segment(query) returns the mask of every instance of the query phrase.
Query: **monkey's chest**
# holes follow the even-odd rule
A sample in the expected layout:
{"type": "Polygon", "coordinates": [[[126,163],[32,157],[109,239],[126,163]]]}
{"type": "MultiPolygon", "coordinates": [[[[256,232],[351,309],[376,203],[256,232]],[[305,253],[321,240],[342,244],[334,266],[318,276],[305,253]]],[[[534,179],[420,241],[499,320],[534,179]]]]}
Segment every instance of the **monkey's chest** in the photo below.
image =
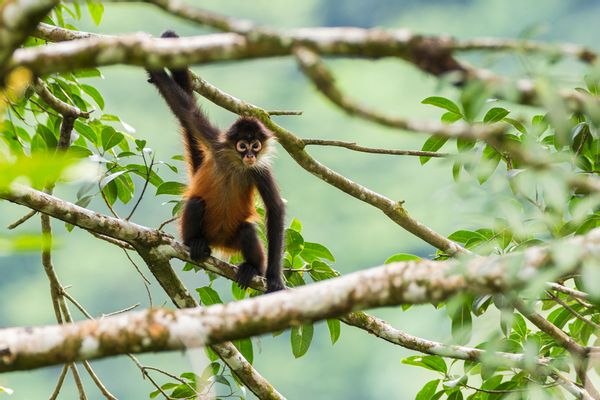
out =
{"type": "Polygon", "coordinates": [[[240,227],[243,222],[256,220],[257,215],[254,205],[254,188],[251,186],[242,187],[224,184],[220,185],[215,181],[213,188],[200,196],[205,202],[205,211],[203,219],[203,231],[210,244],[221,247],[229,248],[237,250],[236,237],[240,227]]]}

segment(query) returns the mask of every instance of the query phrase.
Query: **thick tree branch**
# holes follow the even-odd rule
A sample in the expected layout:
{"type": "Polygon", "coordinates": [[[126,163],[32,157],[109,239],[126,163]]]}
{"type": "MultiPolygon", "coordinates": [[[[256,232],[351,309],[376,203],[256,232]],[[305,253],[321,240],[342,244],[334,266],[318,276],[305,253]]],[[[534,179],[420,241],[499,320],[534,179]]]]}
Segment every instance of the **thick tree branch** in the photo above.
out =
{"type": "Polygon", "coordinates": [[[337,87],[334,77],[315,51],[305,47],[296,47],[293,51],[300,66],[305,75],[311,80],[319,91],[334,104],[351,115],[355,115],[365,119],[382,125],[410,131],[421,132],[453,138],[484,140],[492,136],[503,135],[508,129],[509,125],[488,125],[470,126],[466,124],[448,124],[426,121],[416,121],[404,118],[385,115],[376,110],[360,104],[347,96],[337,87]]]}
{"type": "MultiPolygon", "coordinates": [[[[243,32],[245,36],[234,33],[226,33],[169,40],[168,45],[156,44],[146,36],[115,37],[83,32],[77,32],[40,23],[34,36],[53,42],[80,39],[90,39],[75,46],[57,45],[56,50],[40,48],[19,50],[13,59],[11,66],[25,65],[38,73],[59,72],[60,68],[72,69],[121,63],[157,68],[248,59],[291,55],[295,46],[304,46],[323,56],[342,56],[367,58],[398,57],[412,64],[417,68],[436,76],[453,73],[454,83],[461,85],[473,80],[481,81],[493,89],[496,97],[527,105],[539,105],[541,101],[535,84],[530,79],[522,79],[513,83],[486,70],[477,69],[461,64],[454,58],[453,53],[462,47],[469,48],[473,41],[462,42],[452,38],[418,35],[404,29],[392,30],[349,28],[305,28],[276,31],[258,27],[246,21],[230,19],[200,10],[207,18],[196,21],[222,30],[243,32]],[[43,60],[66,62],[66,66],[50,65],[43,60]]],[[[578,92],[562,90],[558,94],[571,110],[580,110],[597,106],[598,100],[578,92]]],[[[562,44],[557,47],[564,50],[576,45],[562,44]]],[[[391,116],[386,125],[399,123],[391,116]]],[[[525,47],[536,47],[534,42],[524,42],[525,47]]],[[[551,45],[539,43],[540,49],[551,45]]],[[[158,0],[153,3],[165,3],[165,0],[158,0]]],[[[579,58],[593,58],[591,54],[579,58]]],[[[563,55],[574,55],[569,50],[563,55]]]]}
{"type": "MultiPolygon", "coordinates": [[[[198,305],[169,265],[167,259],[178,252],[185,254],[187,250],[172,237],[162,232],[157,231],[126,221],[106,216],[69,203],[64,202],[50,195],[24,187],[18,187],[19,194],[0,193],[0,197],[21,204],[93,232],[129,243],[138,250],[165,291],[178,307],[194,307],[198,305]]],[[[277,399],[283,398],[244,358],[232,343],[223,343],[212,347],[215,351],[248,388],[252,391],[262,393],[268,398],[277,399]]]]}
{"type": "MultiPolygon", "coordinates": [[[[502,256],[474,258],[460,262],[456,260],[443,262],[421,261],[398,262],[358,272],[294,289],[231,303],[214,305],[209,307],[171,311],[159,309],[121,314],[98,321],[85,321],[65,326],[54,326],[35,328],[11,328],[0,331],[0,371],[26,369],[83,359],[90,359],[131,352],[175,350],[212,344],[278,330],[299,324],[347,314],[353,310],[399,304],[419,304],[427,302],[440,302],[457,293],[502,293],[524,287],[537,276],[537,270],[551,267],[550,249],[533,247],[520,254],[502,256]]],[[[565,240],[563,244],[579,248],[578,261],[570,271],[562,270],[556,274],[569,273],[588,257],[596,254],[600,248],[600,228],[586,235],[565,240]]]]}
{"type": "MultiPolygon", "coordinates": [[[[451,346],[418,338],[395,329],[383,321],[360,312],[353,312],[343,317],[341,321],[362,329],[392,343],[414,350],[431,354],[442,355],[459,359],[469,359],[473,361],[477,361],[485,357],[481,350],[457,346],[451,346]]],[[[195,306],[195,301],[189,294],[169,265],[163,261],[156,263],[154,259],[161,260],[165,257],[176,257],[188,262],[192,262],[185,248],[168,235],[157,232],[157,235],[164,235],[163,244],[153,249],[152,254],[144,256],[150,267],[169,295],[179,307],[195,306]]],[[[41,197],[35,201],[35,205],[51,204],[45,211],[56,217],[62,215],[64,221],[79,225],[77,221],[82,221],[88,225],[86,229],[91,229],[87,217],[88,210],[37,192],[41,197]],[[55,207],[61,207],[65,212],[58,213],[55,207]]],[[[100,218],[105,220],[98,221],[98,226],[109,227],[106,232],[127,232],[127,237],[135,236],[130,232],[140,227],[132,223],[118,220],[98,214],[100,218]],[[111,228],[113,223],[125,225],[116,231],[111,228]]],[[[201,266],[210,271],[231,279],[235,279],[236,273],[236,267],[214,258],[201,266]]],[[[527,364],[522,355],[514,354],[500,354],[498,358],[492,359],[501,366],[512,366],[519,367],[527,364]]],[[[148,248],[152,247],[143,244],[146,237],[156,237],[143,230],[138,236],[140,241],[139,245],[148,248]]],[[[252,283],[252,288],[265,291],[265,283],[260,279],[255,279],[252,283]]],[[[540,262],[549,260],[542,253],[534,258],[540,262]]],[[[23,198],[16,198],[17,202],[26,205],[23,198]]],[[[231,366],[238,358],[234,357],[231,361],[227,363],[231,366]]],[[[540,366],[548,361],[539,359],[540,366]]],[[[32,191],[29,197],[33,196],[36,192],[32,191]]],[[[221,352],[221,358],[227,353],[221,352]]],[[[244,364],[240,363],[240,368],[244,368],[244,364]]],[[[434,266],[440,263],[431,262],[434,266]]]]}
{"type": "MultiPolygon", "coordinates": [[[[147,265],[150,270],[167,294],[178,308],[193,308],[198,306],[198,304],[181,281],[171,266],[167,258],[159,250],[138,244],[136,249],[147,265]]],[[[239,378],[258,398],[263,399],[281,400],[285,398],[263,377],[252,366],[235,347],[232,343],[228,342],[211,345],[212,349],[239,378]]]]}
{"type": "Polygon", "coordinates": [[[34,1],[18,0],[4,0],[0,6],[0,78],[3,78],[5,71],[4,66],[13,53],[25,40],[32,32],[40,20],[52,10],[59,2],[58,0],[38,0],[34,1]]]}

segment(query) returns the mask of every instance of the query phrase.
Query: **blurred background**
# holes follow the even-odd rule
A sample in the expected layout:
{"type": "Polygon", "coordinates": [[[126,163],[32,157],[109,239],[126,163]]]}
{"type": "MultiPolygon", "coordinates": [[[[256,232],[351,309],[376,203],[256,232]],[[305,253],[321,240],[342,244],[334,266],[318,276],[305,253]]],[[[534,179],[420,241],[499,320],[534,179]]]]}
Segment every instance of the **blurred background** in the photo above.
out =
{"type": "MultiPolygon", "coordinates": [[[[345,26],[407,28],[419,33],[446,34],[462,38],[486,37],[527,38],[549,41],[567,41],[595,47],[599,31],[600,3],[592,0],[532,0],[377,0],[233,1],[188,1],[207,10],[256,21],[272,27],[345,26]]],[[[295,359],[291,352],[288,333],[273,338],[269,335],[255,339],[255,367],[288,398],[411,399],[427,380],[437,378],[433,372],[401,364],[402,358],[415,353],[386,343],[362,331],[342,325],[341,339],[332,347],[325,324],[318,324],[311,348],[303,358],[295,359]]],[[[400,252],[432,257],[434,250],[390,221],[383,213],[336,190],[301,169],[281,148],[273,166],[287,205],[287,221],[294,217],[302,221],[305,240],[325,244],[337,258],[334,268],[345,273],[381,264],[390,255],[400,252]]],[[[493,179],[481,186],[467,174],[457,186],[453,183],[450,165],[435,159],[423,166],[413,157],[367,155],[334,148],[308,150],[320,161],[344,175],[395,200],[404,200],[407,210],[415,218],[442,234],[478,226],[480,222],[496,212],[498,198],[490,200],[490,193],[506,190],[493,179]]],[[[303,116],[277,116],[277,122],[302,137],[339,139],[375,147],[418,150],[427,137],[385,128],[347,116],[327,102],[300,73],[292,57],[194,67],[194,71],[223,90],[266,109],[303,110],[303,116]]],[[[96,317],[138,303],[147,308],[149,302],[141,279],[120,249],[98,240],[79,229],[67,234],[62,223],[54,222],[57,246],[54,264],[64,286],[96,317]]],[[[454,89],[396,59],[374,61],[356,60],[327,60],[342,88],[366,104],[392,114],[415,118],[438,119],[442,112],[419,102],[432,94],[456,97],[454,89]]],[[[182,153],[176,123],[139,68],[117,66],[102,69],[105,78],[88,81],[104,94],[107,113],[116,114],[136,129],[135,137],[146,139],[161,161],[182,153]]],[[[37,252],[0,256],[0,327],[54,323],[47,281],[37,252]]],[[[168,16],[147,4],[105,4],[105,17],[99,28],[87,17],[74,24],[83,30],[115,34],[142,31],[158,36],[164,29],[174,29],[183,36],[209,32],[199,27],[168,16]]],[[[465,59],[511,76],[550,74],[561,84],[574,86],[581,75],[578,65],[566,62],[550,68],[547,64],[514,55],[469,55],[465,59]]],[[[403,311],[399,308],[372,311],[399,329],[428,339],[451,342],[449,317],[427,305],[403,311]]],[[[112,392],[122,399],[146,399],[153,386],[141,379],[139,370],[125,356],[91,363],[112,392]]],[[[0,375],[0,385],[15,389],[14,399],[47,398],[54,387],[60,367],[27,372],[0,375]]],[[[150,191],[133,221],[153,228],[170,217],[169,197],[155,197],[150,191]]],[[[189,355],[173,354],[141,355],[142,361],[177,374],[192,369],[189,355]]],[[[0,226],[5,226],[27,212],[25,208],[2,202],[0,206],[0,226]]],[[[233,115],[201,100],[210,116],[224,128],[234,119],[233,115]]],[[[190,289],[207,284],[203,273],[180,272],[190,289]]],[[[73,201],[77,184],[58,188],[56,195],[73,201]]],[[[18,229],[22,233],[39,233],[39,218],[34,218],[18,229]]],[[[154,282],[152,289],[154,305],[171,305],[154,282]]],[[[60,398],[77,397],[70,379],[60,398]]],[[[86,378],[89,398],[101,398],[94,385],[86,378]]],[[[473,329],[484,331],[486,320],[477,320],[473,329]]],[[[89,206],[101,212],[108,211],[97,201],[89,206]]],[[[185,180],[183,168],[171,180],[185,180]]],[[[221,282],[222,293],[228,293],[229,282],[221,282]]],[[[534,111],[509,107],[527,116],[534,111]]],[[[447,143],[443,150],[455,151],[454,143],[447,143]]]]}

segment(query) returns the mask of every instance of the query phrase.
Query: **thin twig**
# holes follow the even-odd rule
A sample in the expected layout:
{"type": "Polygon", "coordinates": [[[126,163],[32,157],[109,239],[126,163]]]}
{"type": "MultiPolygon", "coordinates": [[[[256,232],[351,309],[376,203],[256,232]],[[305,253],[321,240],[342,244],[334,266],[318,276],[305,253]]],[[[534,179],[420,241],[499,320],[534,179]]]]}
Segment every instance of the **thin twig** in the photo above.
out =
{"type": "Polygon", "coordinates": [[[105,398],[108,400],[118,400],[115,396],[110,393],[106,387],[99,378],[95,372],[92,368],[90,363],[87,361],[83,361],[82,363],[84,367],[87,371],[91,378],[105,398]]]}
{"type": "Polygon", "coordinates": [[[12,230],[16,228],[37,214],[37,211],[33,210],[31,210],[31,211],[13,223],[7,226],[7,229],[12,230]]]}
{"type": "Polygon", "coordinates": [[[553,294],[551,292],[547,291],[548,296],[554,301],[561,305],[565,309],[578,319],[590,326],[593,327],[596,331],[600,331],[600,325],[586,318],[581,314],[574,309],[561,299],[553,294]]]}
{"type": "Polygon", "coordinates": [[[95,237],[96,237],[107,242],[128,250],[136,250],[130,244],[124,241],[120,240],[101,234],[89,230],[86,232],[88,232],[95,237]]]}
{"type": "Polygon", "coordinates": [[[147,171],[146,177],[142,190],[138,199],[134,205],[130,213],[125,219],[128,222],[135,212],[137,208],[141,202],[146,191],[150,178],[152,171],[152,170],[154,163],[154,154],[150,163],[150,166],[147,165],[146,160],[144,154],[142,150],[142,155],[143,161],[147,171]]]}
{"type": "Polygon", "coordinates": [[[292,116],[302,115],[303,113],[303,111],[294,111],[276,110],[271,110],[266,112],[272,116],[284,116],[288,115],[292,116]]]}
{"type": "Polygon", "coordinates": [[[175,216],[167,220],[160,224],[157,230],[160,231],[168,224],[175,221],[179,218],[179,216],[175,216]]]}
{"type": "Polygon", "coordinates": [[[148,373],[145,369],[143,364],[141,364],[137,358],[132,354],[128,354],[128,355],[134,362],[141,372],[143,377],[148,379],[152,384],[165,398],[165,399],[170,400],[172,399],[161,387],[148,373]]]}
{"type": "Polygon", "coordinates": [[[136,304],[130,306],[123,309],[119,310],[109,313],[103,313],[101,316],[101,318],[103,318],[119,314],[130,311],[140,306],[140,303],[136,303],[136,304]]]}
{"type": "Polygon", "coordinates": [[[577,298],[584,300],[586,300],[589,298],[589,294],[586,293],[575,289],[570,288],[566,286],[556,283],[552,282],[548,282],[547,284],[551,289],[568,295],[572,297],[577,298]]]}
{"type": "Polygon", "coordinates": [[[51,395],[50,394],[49,400],[56,400],[64,383],[65,378],[68,371],[68,366],[66,363],[62,368],[59,376],[54,390],[51,395]]]}
{"type": "Polygon", "coordinates": [[[330,146],[341,147],[361,152],[379,154],[381,154],[411,156],[428,157],[447,157],[451,154],[426,151],[404,150],[397,150],[378,148],[373,148],[357,145],[357,143],[332,140],[312,139],[302,139],[304,145],[309,145],[330,146]]]}
{"type": "Polygon", "coordinates": [[[151,292],[149,286],[152,283],[145,276],[137,264],[136,264],[127,251],[127,250],[123,249],[124,252],[126,256],[141,277],[142,277],[144,286],[146,290],[148,297],[150,306],[152,306],[153,302],[151,292]]]}

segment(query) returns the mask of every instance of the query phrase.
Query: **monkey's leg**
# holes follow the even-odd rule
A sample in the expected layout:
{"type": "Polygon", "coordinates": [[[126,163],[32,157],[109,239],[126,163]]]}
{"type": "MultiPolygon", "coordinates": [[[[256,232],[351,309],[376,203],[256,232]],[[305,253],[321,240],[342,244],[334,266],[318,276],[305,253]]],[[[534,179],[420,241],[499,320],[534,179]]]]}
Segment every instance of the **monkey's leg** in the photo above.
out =
{"type": "Polygon", "coordinates": [[[211,251],[207,241],[202,233],[202,228],[205,209],[205,201],[198,197],[192,197],[187,200],[182,215],[181,224],[184,244],[190,247],[190,255],[193,260],[201,261],[206,259],[211,255],[211,251]]]}
{"type": "Polygon", "coordinates": [[[245,261],[239,265],[236,279],[240,287],[247,288],[251,282],[254,276],[260,275],[264,275],[264,264],[265,260],[263,249],[257,234],[254,224],[245,221],[241,226],[238,232],[237,241],[241,249],[241,251],[245,261]]]}

